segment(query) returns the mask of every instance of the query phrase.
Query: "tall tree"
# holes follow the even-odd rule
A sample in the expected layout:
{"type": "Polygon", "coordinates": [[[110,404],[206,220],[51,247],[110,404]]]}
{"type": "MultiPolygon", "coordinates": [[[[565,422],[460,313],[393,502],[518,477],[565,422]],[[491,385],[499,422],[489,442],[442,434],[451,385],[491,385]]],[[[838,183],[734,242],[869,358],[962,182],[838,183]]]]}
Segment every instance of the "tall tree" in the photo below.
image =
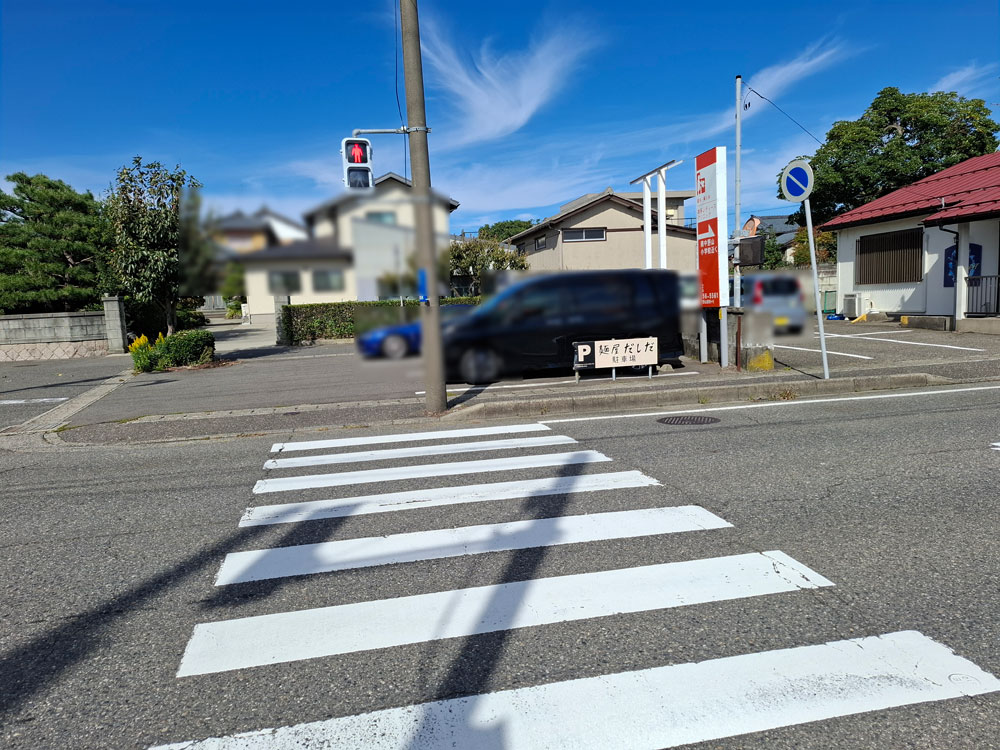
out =
{"type": "MultiPolygon", "coordinates": [[[[996,134],[1000,128],[982,99],[967,99],[954,92],[917,93],[903,94],[895,86],[881,90],[859,119],[852,121],[837,121],[828,132],[825,142],[810,159],[816,180],[815,188],[810,198],[814,221],[818,224],[966,159],[995,151],[998,145],[996,134]]],[[[801,208],[789,218],[800,225],[806,222],[801,208]]]]}
{"type": "Polygon", "coordinates": [[[504,246],[498,240],[472,239],[452,243],[448,259],[452,276],[469,276],[472,281],[472,294],[481,294],[483,275],[489,271],[514,270],[525,270],[529,267],[525,256],[504,246]]]}
{"type": "Polygon", "coordinates": [[[20,172],[6,177],[13,185],[13,195],[0,192],[0,314],[73,311],[97,304],[100,300],[99,263],[108,246],[108,232],[101,205],[91,193],[78,193],[65,183],[40,174],[32,176],[20,172]]]}
{"type": "Polygon", "coordinates": [[[143,163],[137,155],[130,166],[124,166],[118,171],[115,185],[106,203],[113,234],[113,247],[109,257],[109,263],[122,290],[136,303],[156,307],[165,317],[168,336],[176,330],[176,310],[181,272],[179,255],[182,193],[185,187],[201,187],[199,183],[178,166],[171,172],[158,162],[143,163]]]}
{"type": "Polygon", "coordinates": [[[481,239],[504,241],[517,234],[528,229],[532,226],[532,222],[525,220],[507,220],[491,224],[486,224],[479,228],[477,236],[481,239]]]}

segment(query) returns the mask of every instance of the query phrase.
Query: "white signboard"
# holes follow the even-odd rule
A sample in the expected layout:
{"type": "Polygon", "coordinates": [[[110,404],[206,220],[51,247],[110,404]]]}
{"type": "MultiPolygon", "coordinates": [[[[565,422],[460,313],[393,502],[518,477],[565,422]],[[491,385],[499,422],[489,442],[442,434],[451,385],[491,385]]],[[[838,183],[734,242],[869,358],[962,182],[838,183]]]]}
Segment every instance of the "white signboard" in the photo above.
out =
{"type": "Polygon", "coordinates": [[[648,338],[622,339],[575,343],[576,352],[574,369],[598,369],[634,366],[649,366],[658,364],[658,341],[656,337],[648,338]]]}
{"type": "Polygon", "coordinates": [[[698,261],[701,291],[701,307],[706,308],[728,307],[728,257],[727,244],[728,238],[727,205],[726,148],[717,147],[696,156],[696,198],[698,261]]]}

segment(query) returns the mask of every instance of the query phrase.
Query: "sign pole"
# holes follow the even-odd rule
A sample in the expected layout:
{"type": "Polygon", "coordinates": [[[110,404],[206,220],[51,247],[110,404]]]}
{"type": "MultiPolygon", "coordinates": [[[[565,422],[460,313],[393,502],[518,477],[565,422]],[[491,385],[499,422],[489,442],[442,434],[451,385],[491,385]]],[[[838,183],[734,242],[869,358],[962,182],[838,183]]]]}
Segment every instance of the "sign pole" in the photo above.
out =
{"type": "Polygon", "coordinates": [[[667,268],[667,258],[666,235],[664,226],[666,213],[665,190],[665,186],[666,168],[660,168],[657,174],[658,183],[657,188],[657,217],[659,256],[659,266],[662,270],[667,268]]]}
{"type": "Polygon", "coordinates": [[[741,121],[742,104],[741,99],[742,79],[741,75],[737,75],[735,85],[736,89],[735,162],[735,176],[734,191],[735,195],[734,208],[734,232],[736,239],[734,258],[733,306],[740,308],[742,304],[741,295],[741,273],[739,247],[741,220],[741,121]]]}
{"type": "Polygon", "coordinates": [[[815,301],[822,356],[824,379],[829,379],[829,372],[824,323],[822,312],[821,295],[819,287],[817,263],[814,240],[810,201],[807,197],[804,201],[804,210],[806,218],[815,301]]]}
{"type": "Polygon", "coordinates": [[[645,269],[652,269],[651,203],[651,192],[650,177],[647,175],[642,178],[643,192],[643,213],[644,235],[645,269]]]}

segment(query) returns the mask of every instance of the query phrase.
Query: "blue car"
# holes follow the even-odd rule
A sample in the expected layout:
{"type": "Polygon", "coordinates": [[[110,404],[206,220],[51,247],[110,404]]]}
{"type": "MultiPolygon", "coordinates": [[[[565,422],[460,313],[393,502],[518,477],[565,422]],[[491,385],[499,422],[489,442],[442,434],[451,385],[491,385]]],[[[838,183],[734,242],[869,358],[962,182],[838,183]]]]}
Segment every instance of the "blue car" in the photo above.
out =
{"type": "MultiPolygon", "coordinates": [[[[357,342],[360,353],[366,357],[376,357],[383,356],[390,359],[400,359],[410,354],[420,353],[421,343],[421,325],[419,320],[414,322],[381,327],[372,330],[358,337],[357,342]]],[[[440,307],[440,314],[442,323],[450,322],[467,313],[474,306],[457,304],[440,307]]]]}

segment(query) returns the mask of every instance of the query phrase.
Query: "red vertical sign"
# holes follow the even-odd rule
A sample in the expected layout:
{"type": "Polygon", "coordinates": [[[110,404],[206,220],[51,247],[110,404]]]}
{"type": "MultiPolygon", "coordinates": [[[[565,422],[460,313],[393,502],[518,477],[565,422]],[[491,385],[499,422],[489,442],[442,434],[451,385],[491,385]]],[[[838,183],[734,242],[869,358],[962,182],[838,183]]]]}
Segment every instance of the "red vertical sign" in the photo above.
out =
{"type": "Polygon", "coordinates": [[[720,223],[720,202],[725,211],[725,149],[719,146],[696,156],[696,196],[698,261],[701,291],[701,304],[703,308],[715,308],[728,305],[728,299],[724,299],[723,295],[728,296],[727,282],[728,278],[728,257],[724,250],[726,238],[724,213],[720,223]]]}

